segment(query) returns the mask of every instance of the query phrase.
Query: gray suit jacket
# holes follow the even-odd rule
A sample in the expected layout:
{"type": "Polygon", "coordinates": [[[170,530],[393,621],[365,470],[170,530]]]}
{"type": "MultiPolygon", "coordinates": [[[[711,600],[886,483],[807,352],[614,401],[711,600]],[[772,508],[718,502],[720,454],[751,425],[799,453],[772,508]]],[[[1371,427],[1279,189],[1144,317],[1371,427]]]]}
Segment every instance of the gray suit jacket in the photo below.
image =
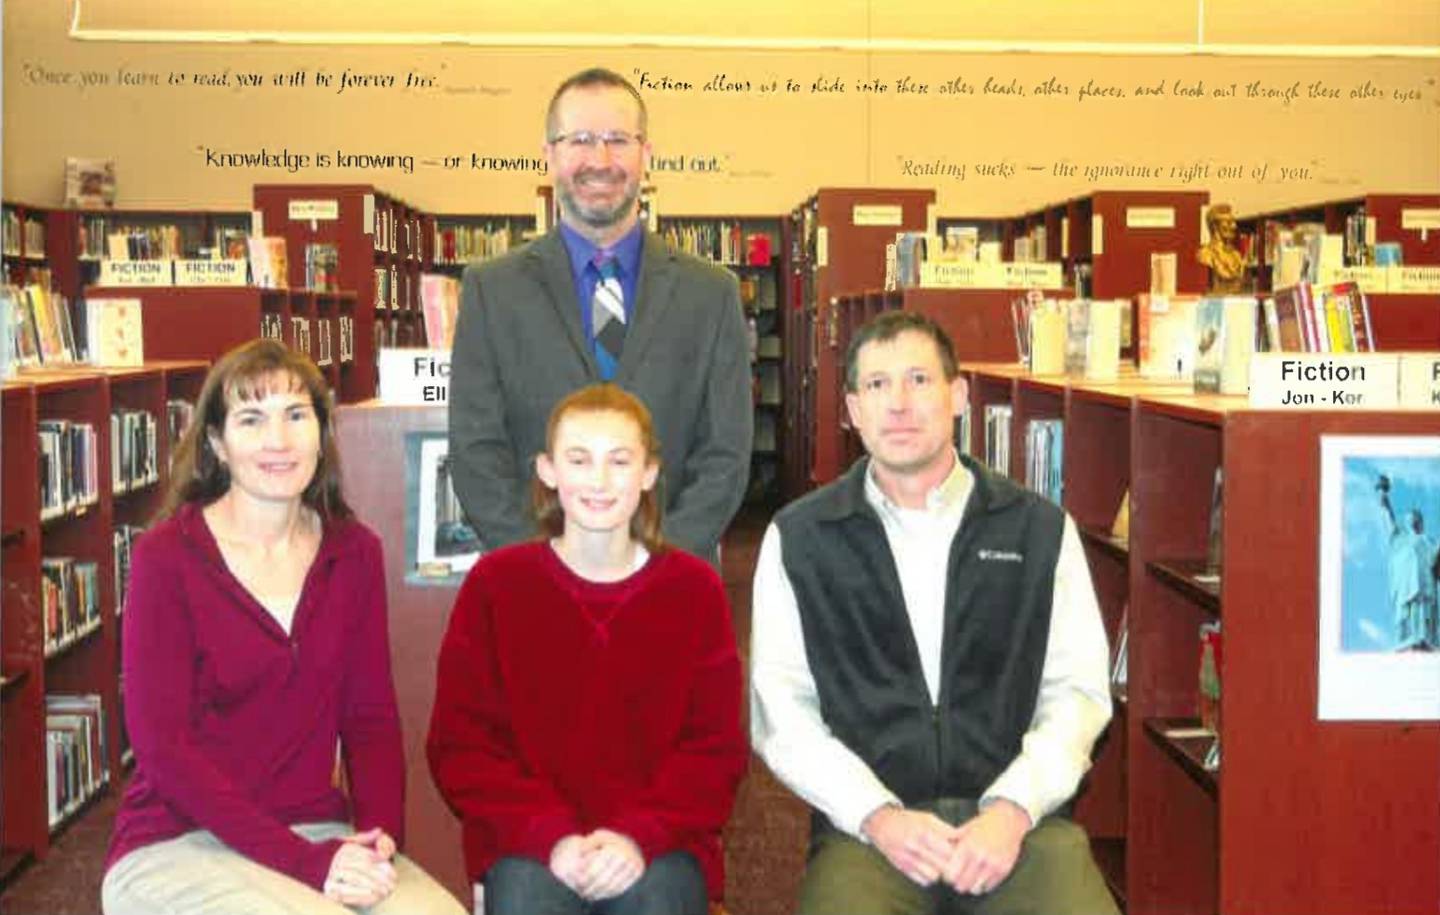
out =
{"type": "MultiPolygon", "coordinates": [[[[593,355],[586,343],[567,251],[557,230],[505,256],[465,268],[452,360],[449,423],[454,489],[486,549],[534,538],[537,532],[529,502],[535,457],[544,447],[545,428],[553,406],[572,390],[600,380],[593,355]]],[[[737,280],[729,271],[689,255],[674,253],[657,237],[646,232],[636,296],[615,382],[638,396],[651,411],[661,446],[665,538],[673,544],[714,561],[715,547],[742,500],[748,476],[753,427],[748,351],[737,280]]]]}

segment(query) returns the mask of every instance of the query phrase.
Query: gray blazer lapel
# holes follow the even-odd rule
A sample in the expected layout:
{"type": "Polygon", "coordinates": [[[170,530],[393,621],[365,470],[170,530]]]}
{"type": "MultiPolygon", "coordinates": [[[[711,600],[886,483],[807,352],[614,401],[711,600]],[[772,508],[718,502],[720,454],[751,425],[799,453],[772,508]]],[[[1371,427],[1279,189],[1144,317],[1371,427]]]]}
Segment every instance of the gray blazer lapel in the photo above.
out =
{"type": "Polygon", "coordinates": [[[617,371],[617,379],[628,379],[639,365],[646,349],[660,325],[668,305],[676,273],[673,253],[659,237],[647,231],[644,235],[644,246],[635,302],[632,309],[630,322],[617,371]]]}
{"type": "Polygon", "coordinates": [[[530,244],[528,251],[533,272],[546,292],[549,306],[554,308],[589,376],[593,379],[598,378],[598,369],[592,353],[586,344],[569,256],[558,230],[554,230],[530,244]]]}

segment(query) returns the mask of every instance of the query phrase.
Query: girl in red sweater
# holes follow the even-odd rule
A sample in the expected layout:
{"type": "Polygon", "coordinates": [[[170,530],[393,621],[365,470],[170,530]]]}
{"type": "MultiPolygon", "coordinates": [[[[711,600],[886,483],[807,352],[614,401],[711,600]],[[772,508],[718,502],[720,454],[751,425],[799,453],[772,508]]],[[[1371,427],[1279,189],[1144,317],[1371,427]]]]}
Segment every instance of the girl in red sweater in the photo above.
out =
{"type": "Polygon", "coordinates": [[[708,564],[660,540],[659,450],[646,408],[614,384],[580,389],[557,404],[548,422],[546,452],[536,457],[535,500],[542,538],[487,554],[473,567],[458,595],[439,657],[437,692],[427,746],[431,771],[440,792],[462,821],[467,872],[484,887],[484,910],[492,915],[567,913],[702,915],[723,889],[720,836],[749,753],[740,722],[741,676],[729,609],[721,581],[708,564]]]}

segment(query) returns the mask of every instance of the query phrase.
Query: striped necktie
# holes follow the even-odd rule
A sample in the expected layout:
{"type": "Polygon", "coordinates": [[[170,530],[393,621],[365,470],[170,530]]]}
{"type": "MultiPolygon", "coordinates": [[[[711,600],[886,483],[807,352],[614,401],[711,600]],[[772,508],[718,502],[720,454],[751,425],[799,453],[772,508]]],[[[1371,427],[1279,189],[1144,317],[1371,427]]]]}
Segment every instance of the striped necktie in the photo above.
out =
{"type": "Polygon", "coordinates": [[[592,328],[598,355],[608,356],[612,363],[618,363],[624,343],[626,324],[623,287],[620,281],[617,260],[613,255],[602,252],[593,261],[599,275],[592,299],[592,328]]]}

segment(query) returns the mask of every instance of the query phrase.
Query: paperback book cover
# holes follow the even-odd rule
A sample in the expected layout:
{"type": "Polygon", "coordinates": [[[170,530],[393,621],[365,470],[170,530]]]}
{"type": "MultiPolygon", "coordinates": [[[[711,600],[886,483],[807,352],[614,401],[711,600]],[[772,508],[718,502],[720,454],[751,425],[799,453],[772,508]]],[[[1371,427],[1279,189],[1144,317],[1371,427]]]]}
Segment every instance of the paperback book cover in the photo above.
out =
{"type": "Polygon", "coordinates": [[[143,364],[143,343],[141,301],[137,299],[87,299],[86,304],[87,348],[92,364],[99,366],[139,366],[143,364]]]}
{"type": "Polygon", "coordinates": [[[1030,311],[1029,323],[1030,331],[1030,370],[1037,375],[1064,374],[1066,361],[1067,317],[1065,309],[1055,300],[1045,300],[1030,311]]]}
{"type": "Polygon", "coordinates": [[[1196,329],[1195,333],[1196,355],[1193,378],[1195,391],[1218,393],[1221,388],[1221,376],[1225,346],[1223,337],[1225,329],[1223,298],[1205,297],[1200,300],[1196,309],[1196,329]]]}
{"type": "Polygon", "coordinates": [[[253,283],[260,288],[279,289],[288,288],[288,266],[285,239],[281,237],[251,237],[247,239],[253,283]]]}
{"type": "Polygon", "coordinates": [[[454,332],[459,303],[460,283],[452,277],[436,274],[422,274],[420,282],[420,293],[427,346],[434,348],[452,349],[454,332]]]}
{"type": "Polygon", "coordinates": [[[1360,286],[1353,282],[1343,282],[1329,287],[1327,294],[1335,304],[1339,316],[1348,326],[1342,329],[1354,352],[1375,352],[1375,342],[1370,313],[1368,298],[1360,286]]]}
{"type": "Polygon", "coordinates": [[[1198,298],[1191,296],[1161,296],[1150,294],[1143,294],[1137,297],[1137,323],[1138,332],[1137,351],[1140,375],[1145,378],[1189,380],[1193,375],[1196,346],[1196,309],[1198,298]]]}
{"type": "Polygon", "coordinates": [[[1308,298],[1309,287],[1302,284],[1278,290],[1274,295],[1275,311],[1277,315],[1279,347],[1282,352],[1302,352],[1311,350],[1310,338],[1307,332],[1308,298]]]}

